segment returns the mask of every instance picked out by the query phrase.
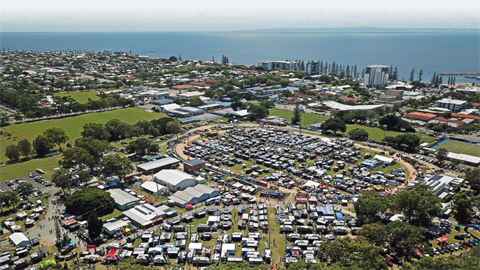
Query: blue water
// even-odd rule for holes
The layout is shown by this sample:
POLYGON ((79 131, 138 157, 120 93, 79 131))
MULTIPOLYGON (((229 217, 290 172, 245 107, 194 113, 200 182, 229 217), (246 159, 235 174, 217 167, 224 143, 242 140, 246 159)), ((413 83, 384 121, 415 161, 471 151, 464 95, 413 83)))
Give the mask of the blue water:
MULTIPOLYGON (((222 54, 227 55, 230 61, 237 64, 256 64, 264 60, 276 60, 297 59, 306 61, 311 60, 320 60, 348 65, 357 65, 359 73, 367 65, 378 64, 398 66, 399 78, 408 80, 411 69, 415 67, 416 75, 421 68, 424 72, 423 81, 428 83, 434 73, 461 72, 480 72, 480 45, 478 32, 392 33, 276 33, 242 32, 132 32, 122 33, 116 32, 100 33, 91 33, 0 33, 0 46, 5 49, 16 50, 50 51, 73 50, 101 51, 107 49, 131 52, 152 57, 168 57, 181 54, 183 59, 210 60, 214 57, 216 61, 220 61, 222 54)), ((467 79, 457 75, 456 82, 475 82, 475 80, 467 79)), ((448 82, 445 76, 443 82, 448 82)))

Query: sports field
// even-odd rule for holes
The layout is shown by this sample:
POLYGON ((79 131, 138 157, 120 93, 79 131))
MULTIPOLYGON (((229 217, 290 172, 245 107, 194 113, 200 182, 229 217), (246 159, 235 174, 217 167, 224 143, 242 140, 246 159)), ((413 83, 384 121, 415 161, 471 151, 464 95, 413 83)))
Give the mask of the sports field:
MULTIPOLYGON (((315 122, 321 122, 329 118, 329 117, 325 116, 307 113, 302 113, 301 125, 304 126, 309 126, 315 122)), ((290 121, 293 116, 293 111, 286 110, 274 108, 270 108, 269 111, 271 116, 278 116, 290 121)))
POLYGON ((89 91, 87 92, 78 92, 66 93, 56 94, 53 96, 58 96, 62 97, 66 96, 70 96, 78 102, 81 103, 87 103, 89 98, 92 100, 99 100, 100 98, 101 97, 97 96, 97 91, 89 91))
POLYGON ((463 142, 454 140, 446 140, 446 141, 442 143, 435 147, 436 149, 443 148, 451 152, 470 155, 480 157, 480 145, 477 145, 463 142))
POLYGON ((104 124, 111 119, 118 119, 129 124, 133 124, 140 120, 152 120, 167 116, 161 113, 155 113, 147 112, 143 109, 135 107, 131 108, 120 109, 96 113, 91 113, 73 117, 25 123, 3 127, 2 130, 7 131, 20 137, 32 141, 45 130, 50 127, 58 127, 64 129, 72 141, 79 137, 85 123, 102 123, 104 124))

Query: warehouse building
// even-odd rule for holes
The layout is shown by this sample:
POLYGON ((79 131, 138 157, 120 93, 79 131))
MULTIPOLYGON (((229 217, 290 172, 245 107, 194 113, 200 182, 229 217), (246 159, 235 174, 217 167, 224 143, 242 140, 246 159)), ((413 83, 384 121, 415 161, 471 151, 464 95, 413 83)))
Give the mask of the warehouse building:
POLYGON ((150 181, 146 181, 140 186, 143 190, 157 197, 162 195, 162 193, 168 193, 168 189, 164 186, 154 182, 150 181))
POLYGON ((154 175, 154 181, 163 185, 169 189, 173 191, 182 190, 186 189, 187 187, 191 187, 195 186, 195 177, 191 175, 181 171, 177 170, 166 169, 161 171, 154 175))
POLYGON ((158 160, 153 161, 141 164, 136 166, 138 172, 142 172, 144 174, 148 174, 155 173, 163 169, 170 169, 175 168, 179 165, 180 161, 177 159, 170 157, 165 157, 158 160))
POLYGON ((182 191, 178 191, 168 198, 180 207, 185 208, 187 204, 195 204, 200 203, 210 198, 215 197, 219 195, 218 191, 212 188, 201 184, 194 187, 190 187, 182 191))
POLYGON ((134 206, 139 204, 140 199, 131 195, 128 193, 120 189, 110 189, 106 191, 110 194, 110 195, 115 201, 115 207, 121 211, 124 211, 129 209, 133 207, 134 206))
POLYGON ((184 167, 184 170, 189 173, 191 173, 194 171, 205 168, 205 162, 197 158, 194 159, 186 161, 183 163, 184 167))
POLYGON ((25 247, 30 244, 30 242, 28 238, 24 234, 20 232, 16 232, 9 236, 9 241, 12 245, 14 247, 25 247))
POLYGON ((142 227, 148 227, 157 224, 163 220, 162 216, 166 216, 166 210, 170 208, 161 207, 154 207, 152 204, 144 204, 138 205, 131 209, 122 213, 128 218, 135 224, 142 227))

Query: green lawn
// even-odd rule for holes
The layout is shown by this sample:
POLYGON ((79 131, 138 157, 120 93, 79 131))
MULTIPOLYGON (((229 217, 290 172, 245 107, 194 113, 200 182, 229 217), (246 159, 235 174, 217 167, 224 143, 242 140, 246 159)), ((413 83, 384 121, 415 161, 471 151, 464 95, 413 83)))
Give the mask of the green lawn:
POLYGON ((14 134, 12 134, 10 138, 4 134, 2 135, 0 135, 0 162, 1 164, 5 163, 9 160, 5 155, 5 148, 11 145, 17 145, 19 141, 20 141, 23 139, 18 136, 14 134))
POLYGON ((470 155, 480 157, 480 145, 478 145, 457 141, 453 140, 449 140, 436 147, 437 149, 442 148, 444 148, 449 151, 457 153, 470 155))
MULTIPOLYGON (((309 126, 315 122, 321 122, 329 118, 329 117, 325 116, 307 113, 302 113, 301 125, 304 126, 309 126)), ((293 116, 293 111, 286 110, 274 108, 270 108, 269 111, 270 111, 270 115, 279 116, 289 121, 290 121, 293 116)))
POLYGON ((105 221, 112 218, 116 218, 122 215, 122 212, 116 208, 115 208, 113 212, 110 214, 102 216, 99 218, 103 221, 105 221))
MULTIPOLYGON (((370 127, 357 124, 347 124, 347 131, 343 134, 347 134, 353 129, 360 128, 366 130, 369 134, 369 139, 375 139, 376 141, 380 141, 384 138, 384 134, 385 132, 385 136, 392 136, 394 137, 405 133, 400 132, 392 131, 386 131, 386 132, 380 128, 376 127, 370 127)), ((421 136, 421 143, 426 142, 430 142, 428 143, 435 141, 435 137, 430 136, 425 134, 416 134, 420 136, 421 136)))
POLYGON ((53 169, 59 167, 58 161, 62 155, 57 155, 55 156, 28 160, 28 161, 7 165, 0 167, 0 181, 3 181, 13 179, 20 177, 26 176, 28 173, 36 171, 37 168, 44 170, 47 174, 42 175, 45 179, 50 180, 50 178, 54 172, 53 169))
POLYGON ((59 96, 61 97, 66 96, 70 96, 75 99, 78 103, 87 103, 89 98, 92 100, 99 100, 100 98, 101 97, 97 96, 98 91, 89 91, 87 92, 78 92, 66 93, 56 94, 53 96, 59 96))
POLYGON ((161 113, 153 113, 147 112, 143 109, 135 107, 133 108, 128 108, 88 114, 72 117, 25 123, 3 127, 2 130, 7 131, 18 136, 32 141, 45 130, 50 127, 58 127, 64 129, 72 141, 79 137, 85 123, 105 123, 111 119, 117 118, 129 124, 133 124, 140 120, 152 120, 167 116, 161 113))

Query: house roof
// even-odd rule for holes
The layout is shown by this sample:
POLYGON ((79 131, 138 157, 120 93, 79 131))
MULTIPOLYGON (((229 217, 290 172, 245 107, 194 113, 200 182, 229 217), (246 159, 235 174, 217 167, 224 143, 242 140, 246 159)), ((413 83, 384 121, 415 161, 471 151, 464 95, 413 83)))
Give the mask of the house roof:
POLYGON ((108 231, 112 232, 117 230, 123 227, 127 227, 128 225, 128 223, 122 220, 118 220, 118 221, 106 223, 103 224, 103 227, 107 229, 108 231))
POLYGON ((190 160, 184 162, 184 164, 189 164, 187 165, 194 166, 199 165, 205 163, 205 162, 197 158, 190 160))
POLYGON ((166 187, 155 182, 151 181, 147 181, 142 184, 141 187, 153 193, 155 193, 159 191, 165 190, 166 188, 166 187))
POLYGON ((126 216, 133 221, 141 225, 148 225, 152 223, 152 221, 151 220, 158 217, 164 213, 163 209, 161 209, 157 208, 152 205, 148 204, 141 204, 143 205, 138 205, 131 209, 124 212, 122 213, 126 216))
POLYGON ((174 164, 181 161, 178 161, 180 160, 170 157, 166 157, 155 161, 148 162, 143 164, 137 165, 137 168, 139 168, 147 171, 150 170, 166 166, 174 164))
POLYGON ((114 202, 120 205, 124 205, 137 201, 139 201, 139 199, 120 189, 110 189, 106 191, 110 194, 110 196, 116 201, 114 202))
POLYGON ((17 232, 9 236, 9 239, 13 242, 15 246, 20 244, 25 241, 29 242, 29 240, 23 233, 17 232))
POLYGON ((174 186, 178 185, 178 184, 187 179, 191 179, 194 180, 195 178, 191 175, 184 172, 178 170, 166 169, 161 171, 154 175, 154 179, 158 180, 164 183, 167 183, 174 186))

